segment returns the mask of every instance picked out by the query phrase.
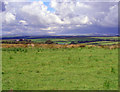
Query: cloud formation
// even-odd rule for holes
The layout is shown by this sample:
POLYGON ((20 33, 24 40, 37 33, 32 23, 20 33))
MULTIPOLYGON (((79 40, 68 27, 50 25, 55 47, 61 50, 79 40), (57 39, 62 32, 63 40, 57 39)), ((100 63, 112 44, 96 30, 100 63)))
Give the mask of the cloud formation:
MULTIPOLYGON (((71 33, 76 34, 74 33, 80 34, 84 32, 85 33, 89 33, 93 32, 94 33, 99 31, 92 32, 94 31, 89 30, 90 27, 94 29, 98 28, 98 27, 106 30, 106 28, 117 28, 118 26, 118 6, 117 2, 80 2, 78 1, 74 2, 74 0, 70 2, 66 2, 66 0, 62 1, 64 2, 59 2, 56 0, 51 0, 50 4, 49 2, 50 7, 45 3, 41 1, 27 2, 20 3, 19 0, 13 3, 14 2, 9 2, 9 0, 7 0, 4 3, 2 11, 0 13, 3 17, 2 21, 3 25, 3 34, 11 33, 12 34, 20 34, 25 35, 30 34, 39 35, 58 34, 64 34, 71 33), (50 8, 51 8, 55 11, 50 11, 49 7, 50 8)), ((117 33, 117 30, 113 30, 116 31, 117 33)))

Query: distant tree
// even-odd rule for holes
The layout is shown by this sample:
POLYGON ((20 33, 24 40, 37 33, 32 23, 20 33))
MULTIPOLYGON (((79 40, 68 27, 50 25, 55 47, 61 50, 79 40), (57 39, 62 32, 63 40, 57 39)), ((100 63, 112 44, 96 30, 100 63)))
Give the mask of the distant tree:
POLYGON ((72 40, 70 44, 77 44, 73 41, 72 40))
POLYGON ((24 41, 24 39, 19 39, 19 41, 24 41))
POLYGON ((48 40, 44 43, 47 44, 53 44, 54 42, 50 40, 48 40))

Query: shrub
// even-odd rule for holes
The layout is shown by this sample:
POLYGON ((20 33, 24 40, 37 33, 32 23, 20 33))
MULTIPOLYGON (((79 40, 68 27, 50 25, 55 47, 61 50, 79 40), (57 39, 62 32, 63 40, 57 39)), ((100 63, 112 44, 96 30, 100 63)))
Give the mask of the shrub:
POLYGON ((77 44, 73 41, 72 40, 70 44, 77 44))
POLYGON ((109 89, 110 85, 110 82, 107 80, 105 81, 103 86, 108 89, 109 89))
POLYGON ((13 59, 13 57, 11 56, 8 58, 13 59))
POLYGON ((44 43, 47 44, 53 44, 54 42, 50 40, 48 40, 44 43))

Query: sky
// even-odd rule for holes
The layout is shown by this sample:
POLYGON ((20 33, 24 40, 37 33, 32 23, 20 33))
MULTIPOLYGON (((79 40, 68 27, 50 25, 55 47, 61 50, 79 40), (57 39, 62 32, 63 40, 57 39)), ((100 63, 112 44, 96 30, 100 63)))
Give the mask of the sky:
POLYGON ((29 35, 31 36, 36 35, 83 35, 99 35, 97 34, 106 35, 113 35, 118 34, 118 2, 110 2, 109 0, 105 2, 95 1, 91 2, 87 2, 78 0, 68 0, 59 0, 49 0, 45 1, 41 0, 5 0, 2 2, 0 2, 0 8, 1 6, 0 12, 0 16, 2 16, 2 20, 0 17, 0 21, 2 24, 2 34, 0 35, 6 36, 11 35, 15 36, 18 35, 22 36, 29 35))

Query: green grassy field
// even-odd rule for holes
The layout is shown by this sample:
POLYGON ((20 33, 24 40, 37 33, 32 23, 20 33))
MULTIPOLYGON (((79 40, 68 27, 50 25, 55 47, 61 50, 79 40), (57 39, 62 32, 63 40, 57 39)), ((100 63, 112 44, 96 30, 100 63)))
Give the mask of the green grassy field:
MULTIPOLYGON (((116 40, 120 39, 119 37, 72 37, 70 38, 60 38, 62 39, 58 38, 50 38, 49 39, 50 40, 56 43, 61 44, 70 44, 72 40, 73 41, 75 42, 82 41, 96 41, 96 42, 88 42, 83 44, 95 45, 93 44, 98 45, 109 45, 118 44, 118 41, 97 41, 95 40, 99 39, 108 40, 116 40)), ((39 38, 41 39, 31 39, 32 41, 37 42, 44 42, 48 40, 48 39, 49 38, 39 38)), ((84 43, 80 43, 78 44, 82 44, 84 43)))
MULTIPOLYGON (((83 44, 96 45, 117 45, 118 44, 118 40, 120 40, 120 37, 61 37, 57 38, 42 38, 36 39, 38 38, 34 39, 27 39, 30 40, 34 43, 44 43, 49 40, 50 40, 55 43, 60 44, 69 44, 73 41, 75 41, 73 42, 77 44, 81 44, 85 43, 83 44)), ((15 39, 6 39, 6 40, 2 40, 3 41, 4 41, 5 44, 5 41, 12 42, 13 40, 13 43, 15 39)), ((24 43, 26 42, 24 41, 23 41, 24 43)), ((0 41, 1 43, 1 40, 0 41)), ((20 44, 20 41, 19 42, 20 44)))
MULTIPOLYGON (((62 38, 64 39, 60 38, 62 39, 58 38, 49 38, 49 40, 51 40, 55 42, 65 42, 78 41, 92 41, 98 38, 85 37, 72 37, 70 38, 62 38)), ((41 38, 39 39, 31 39, 32 41, 39 42, 43 42, 48 40, 48 38, 41 38)))
POLYGON ((115 40, 120 39, 120 37, 90 37, 92 38, 103 39, 110 39, 115 40))
POLYGON ((90 44, 94 45, 92 44, 97 45, 117 45, 118 43, 119 42, 107 41, 96 41, 98 42, 93 42, 85 43, 83 44, 92 45, 90 44))
POLYGON ((3 90, 7 90, 11 89, 16 90, 117 90, 118 88, 118 50, 116 49, 111 50, 102 48, 98 48, 92 47, 94 48, 90 48, 84 47, 86 48, 69 48, 63 49, 65 48, 55 49, 56 48, 51 49, 35 48, 3 48, 2 51, 2 74, 3 90))

